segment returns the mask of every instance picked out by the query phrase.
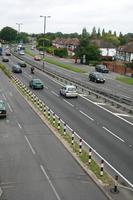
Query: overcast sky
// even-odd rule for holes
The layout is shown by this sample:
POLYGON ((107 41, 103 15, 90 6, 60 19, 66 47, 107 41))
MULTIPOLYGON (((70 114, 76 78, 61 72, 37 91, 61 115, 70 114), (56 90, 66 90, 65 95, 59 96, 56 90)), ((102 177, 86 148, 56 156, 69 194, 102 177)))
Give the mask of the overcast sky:
POLYGON ((0 7, 0 31, 3 27, 8 26, 18 30, 18 25, 15 23, 24 23, 20 27, 22 32, 35 33, 43 33, 43 18, 40 18, 40 15, 51 16, 51 18, 47 18, 46 23, 46 32, 53 32, 72 33, 76 32, 81 33, 84 26, 88 32, 91 32, 93 27, 100 28, 100 30, 105 29, 105 31, 111 30, 117 32, 118 35, 120 31, 124 34, 131 32, 133 33, 133 0, 73 0, 1 0, 0 7))

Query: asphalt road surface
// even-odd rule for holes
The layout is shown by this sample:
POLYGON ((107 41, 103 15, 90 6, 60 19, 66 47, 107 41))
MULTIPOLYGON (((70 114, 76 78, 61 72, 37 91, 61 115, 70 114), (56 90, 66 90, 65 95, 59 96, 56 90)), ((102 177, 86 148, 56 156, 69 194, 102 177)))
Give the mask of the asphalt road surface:
MULTIPOLYGON (((30 79, 39 77, 43 81, 45 86, 43 91, 34 91, 37 96, 41 99, 62 119, 75 131, 89 144, 99 153, 117 170, 129 181, 130 185, 133 185, 132 168, 133 170, 133 155, 132 157, 133 149, 133 137, 132 133, 133 121, 133 117, 130 115, 120 111, 111 108, 107 105, 97 101, 93 101, 83 95, 77 99, 66 99, 59 96, 59 90, 61 85, 42 73, 40 73, 35 69, 35 75, 31 76, 29 67, 23 69, 23 73, 16 75, 19 79, 23 81, 28 88, 30 79)), ((16 62, 17 62, 16 58, 12 58, 8 65, 11 65, 16 62)))
POLYGON ((39 200, 45 199, 54 200, 67 200, 71 199, 76 200, 100 199, 102 200, 107 199, 100 189, 95 184, 86 174, 64 147, 61 143, 40 119, 38 115, 36 114, 3 74, 0 70, 0 98, 6 102, 7 110, 7 119, 0 119, 0 185, 4 192, 5 200, 26 200, 24 199, 39 200))

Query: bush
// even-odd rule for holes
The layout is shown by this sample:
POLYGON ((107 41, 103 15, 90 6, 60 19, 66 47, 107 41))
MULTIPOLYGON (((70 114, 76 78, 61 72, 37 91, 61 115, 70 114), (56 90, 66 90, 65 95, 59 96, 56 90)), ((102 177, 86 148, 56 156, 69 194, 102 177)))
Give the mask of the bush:
POLYGON ((100 61, 94 60, 90 60, 88 64, 91 65, 95 66, 100 63, 98 62, 100 61))
POLYGON ((54 55, 57 56, 61 57, 61 58, 69 56, 68 55, 68 53, 66 48, 59 48, 54 50, 54 55))
POLYGON ((53 47, 48 47, 46 51, 48 53, 53 55, 54 53, 55 48, 53 47))

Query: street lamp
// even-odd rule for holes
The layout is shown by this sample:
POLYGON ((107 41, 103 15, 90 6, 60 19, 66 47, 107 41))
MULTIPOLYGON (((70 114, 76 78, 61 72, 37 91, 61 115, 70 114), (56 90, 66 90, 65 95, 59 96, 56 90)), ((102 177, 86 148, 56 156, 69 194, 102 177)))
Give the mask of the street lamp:
POLYGON ((21 23, 16 23, 18 26, 18 33, 20 33, 20 26, 24 24, 21 23))
MULTIPOLYGON (((21 23, 16 23, 18 26, 18 36, 20 33, 20 26, 24 24, 21 23)), ((20 39, 19 36, 18 39, 20 39)))
MULTIPOLYGON (((50 18, 52 16, 44 16, 40 15, 40 17, 42 17, 44 21, 43 22, 43 37, 45 37, 46 28, 46 18, 50 18)), ((44 40, 45 38, 43 40, 43 70, 44 72, 45 63, 44 58, 45 60, 45 56, 44 45, 44 40)))

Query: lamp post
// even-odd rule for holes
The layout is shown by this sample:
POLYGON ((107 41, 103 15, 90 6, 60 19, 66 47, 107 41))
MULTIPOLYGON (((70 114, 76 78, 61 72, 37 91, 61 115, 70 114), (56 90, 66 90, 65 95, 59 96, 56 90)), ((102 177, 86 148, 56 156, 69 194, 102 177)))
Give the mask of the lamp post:
MULTIPOLYGON (((18 36, 20 34, 20 26, 24 24, 21 23, 16 23, 18 26, 18 36)), ((20 37, 18 37, 18 38, 19 38, 20 37)))
MULTIPOLYGON (((45 37, 46 29, 46 19, 52 17, 50 16, 43 16, 41 15, 39 16, 43 18, 43 37, 45 37)), ((44 72, 45 63, 44 58, 45 60, 45 53, 44 46, 44 42, 45 38, 43 38, 43 70, 44 72)))
POLYGON ((18 26, 18 33, 20 33, 20 26, 24 24, 21 23, 16 23, 18 26))

